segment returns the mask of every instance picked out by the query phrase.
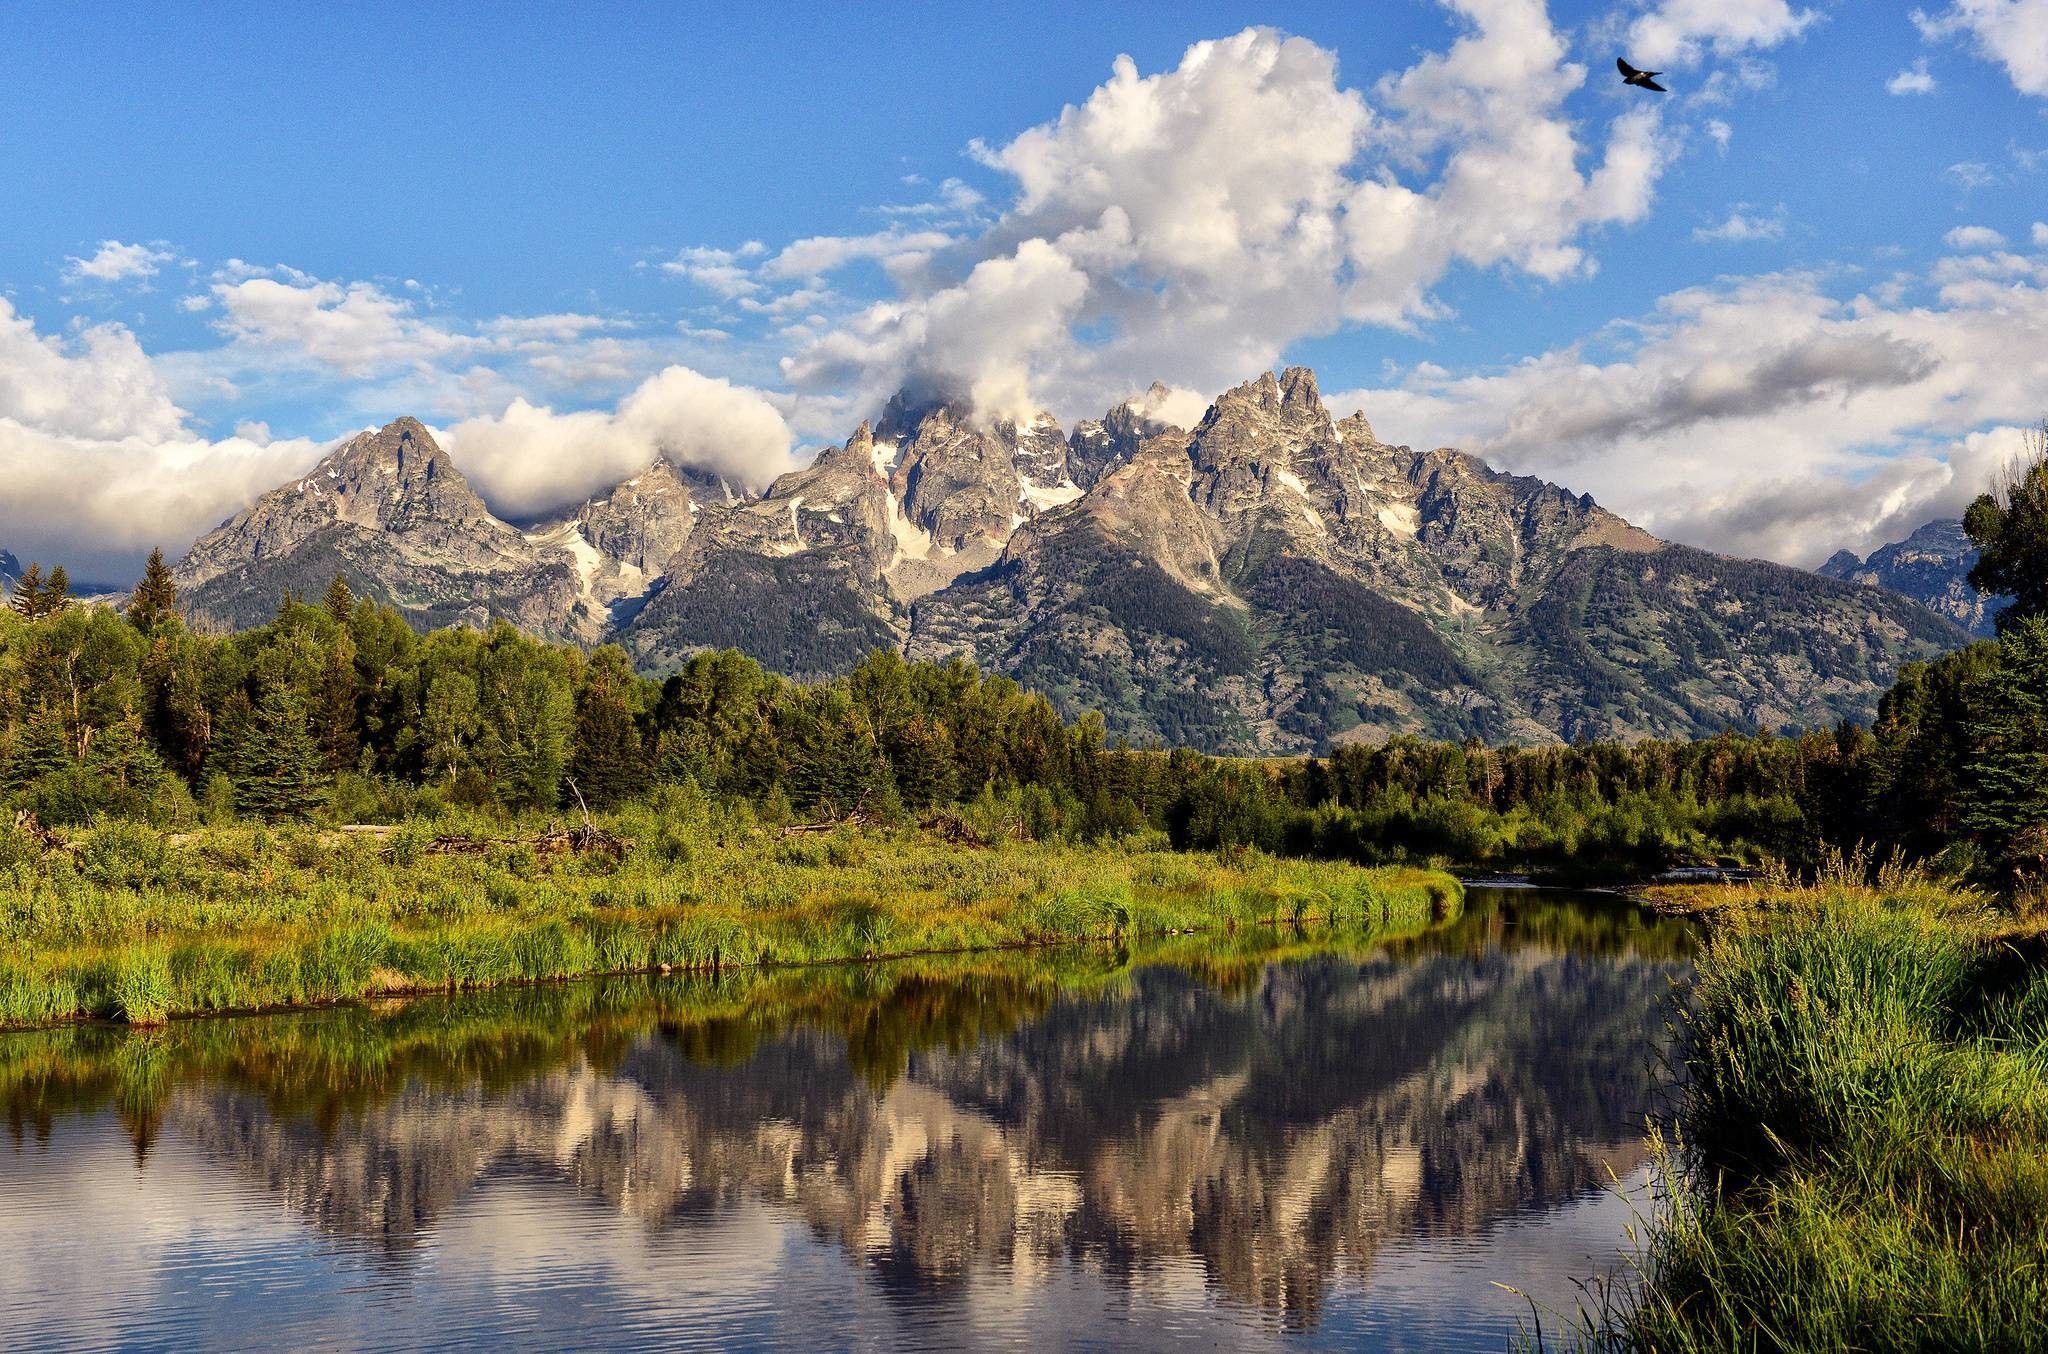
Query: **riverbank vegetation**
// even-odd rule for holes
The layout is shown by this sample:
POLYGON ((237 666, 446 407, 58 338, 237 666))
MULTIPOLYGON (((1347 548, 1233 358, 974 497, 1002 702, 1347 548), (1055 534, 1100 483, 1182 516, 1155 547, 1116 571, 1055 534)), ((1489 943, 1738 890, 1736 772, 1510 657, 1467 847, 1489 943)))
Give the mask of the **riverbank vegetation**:
POLYGON ((0 1025, 100 1016, 147 1024, 175 1014, 304 1005, 384 993, 476 987, 628 970, 711 970, 1282 924, 1332 926, 1372 935, 1413 931, 1456 913, 1461 891, 1450 875, 1243 856, 1188 855, 1128 842, 1116 848, 1010 840, 985 847, 914 830, 851 829, 786 837, 747 811, 677 789, 603 818, 603 831, 634 844, 628 852, 548 850, 501 818, 410 823, 389 836, 325 831, 305 825, 239 825, 175 834, 120 820, 77 832, 64 847, 46 850, 17 830, 0 836, 0 1025))
POLYGON ((1680 1027, 1684 1077, 1665 1153, 1664 1197, 1640 1260, 1640 1291, 1619 1292, 1583 1343, 1615 1349, 2020 1349, 2048 1345, 2048 976, 2030 947, 2000 938, 2008 923, 1979 895, 1907 876, 1881 888, 1842 878, 1721 912, 1680 1027))

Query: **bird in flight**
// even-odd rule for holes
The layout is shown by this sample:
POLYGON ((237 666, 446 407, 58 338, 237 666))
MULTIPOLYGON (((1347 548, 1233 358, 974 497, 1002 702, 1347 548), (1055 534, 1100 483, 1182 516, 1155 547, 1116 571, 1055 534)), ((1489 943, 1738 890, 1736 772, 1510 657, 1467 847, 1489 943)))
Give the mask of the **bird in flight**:
POLYGON ((1661 72, 1639 70, 1630 65, 1625 59, 1617 58, 1617 65, 1625 84, 1650 91, 1662 93, 1669 92, 1653 78, 1661 72))

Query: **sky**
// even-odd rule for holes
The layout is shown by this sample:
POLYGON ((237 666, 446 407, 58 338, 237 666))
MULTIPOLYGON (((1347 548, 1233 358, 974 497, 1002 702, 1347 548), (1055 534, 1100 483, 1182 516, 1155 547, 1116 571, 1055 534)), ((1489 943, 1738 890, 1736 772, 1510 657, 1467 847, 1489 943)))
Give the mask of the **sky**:
POLYGON ((968 400, 989 419, 1048 409, 1069 424, 1163 381, 1181 418, 1267 367, 1312 365, 1337 416, 1362 408, 1383 441, 1469 449, 1498 467, 1557 480, 1670 539, 1802 565, 1896 539, 1973 497, 2048 407, 2048 0, 1375 0, 1255 6, 1195 2, 1164 6, 399 5, 159 7, 10 4, 0 22, 0 546, 99 578, 127 577, 153 545, 171 554, 355 430, 411 413, 433 426, 495 512, 523 522, 558 512, 665 455, 761 485, 847 435, 900 388, 968 400), (1614 58, 1664 72, 1664 96, 1622 86, 1614 58))

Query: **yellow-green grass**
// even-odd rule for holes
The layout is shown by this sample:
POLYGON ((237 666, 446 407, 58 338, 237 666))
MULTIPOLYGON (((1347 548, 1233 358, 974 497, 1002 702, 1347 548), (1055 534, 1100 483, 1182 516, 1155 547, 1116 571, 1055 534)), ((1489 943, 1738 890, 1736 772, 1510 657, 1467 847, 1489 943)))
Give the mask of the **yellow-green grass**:
POLYGON ((638 1039, 656 1030, 697 1059, 730 1066, 745 1061, 761 1043, 795 1026, 823 1030, 845 1041, 852 1065, 879 1090, 895 1083, 916 1051, 965 1049, 1031 1022, 1062 996, 1115 995, 1142 969, 1170 965, 1226 992, 1249 992, 1268 965, 1323 952, 1362 954, 1378 941, 1257 926, 1222 935, 1164 937, 1118 945, 1074 945, 815 967, 755 967, 673 977, 609 976, 582 982, 507 986, 472 994, 377 998, 274 1019, 180 1021, 145 1030, 83 1021, 0 1036, 0 1114, 45 1120, 111 1106, 145 1134, 173 1086, 199 1079, 229 1082, 261 1096, 276 1114, 322 1121, 382 1103, 407 1086, 503 1088, 582 1060, 611 1069, 638 1039))
MULTIPOLYGON (((389 840, 297 828, 226 827, 171 838, 134 824, 114 823, 77 834, 71 851, 40 855, 14 841, 0 860, 0 1026, 96 1017, 150 1024, 175 1015, 302 1006, 383 994, 473 988, 636 970, 723 970, 1285 924, 1337 926, 1362 934, 1412 933, 1456 912, 1463 897, 1455 879, 1432 871, 1175 853, 1151 845, 1086 847, 1022 842, 972 849, 913 832, 850 831, 791 839, 694 803, 625 811, 605 824, 635 844, 622 863, 600 855, 549 857, 507 840, 478 855, 435 855, 428 843, 449 824, 407 826, 389 840)), ((540 824, 472 824, 477 835, 516 839, 540 824)))
POLYGON ((1665 1205, 1648 1232, 1637 1297, 1622 1296, 1581 1334, 1586 1344, 1625 1349, 2011 1349, 2048 1347, 2048 973, 1998 936, 2001 915, 1975 893, 1930 893, 1926 880, 1899 878, 1899 887, 1825 883, 1794 890, 1757 889, 1714 930, 1681 1022, 1683 1074, 1666 1163, 1665 1205))

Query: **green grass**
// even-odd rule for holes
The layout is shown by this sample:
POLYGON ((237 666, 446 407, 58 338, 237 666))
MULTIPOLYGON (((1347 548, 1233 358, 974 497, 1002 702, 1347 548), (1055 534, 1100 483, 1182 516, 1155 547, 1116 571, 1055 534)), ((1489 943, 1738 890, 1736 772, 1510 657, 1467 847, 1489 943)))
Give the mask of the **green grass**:
MULTIPOLYGON (((1463 894, 1440 872, 1175 853, 1149 846, 1085 847, 1019 842, 975 850, 909 832, 852 832, 789 839, 701 801, 647 805, 606 821, 636 845, 622 864, 600 856, 541 857, 526 845, 495 845, 481 857, 429 853, 432 828, 409 825, 388 841, 303 828, 228 827, 170 837, 124 822, 77 833, 73 851, 43 855, 0 841, 0 1027, 94 1017, 148 1025, 176 1015, 314 1005, 390 993, 466 989, 637 970, 711 971, 1281 924, 1343 927, 1357 934, 1411 934, 1455 913, 1463 894)), ((468 824, 478 836, 513 838, 539 825, 468 824)))
POLYGON ((1685 1078, 1665 1161, 1665 1194, 1640 1261, 1642 1292, 1589 1325, 1583 1343, 1625 1349, 2012 1349, 2048 1347, 2048 973, 1986 936, 1998 926, 1969 895, 1932 906, 1919 883, 1894 896, 1881 890, 1817 888, 1776 899, 1767 923, 1726 928, 1706 949, 1682 1030, 1685 1078))

